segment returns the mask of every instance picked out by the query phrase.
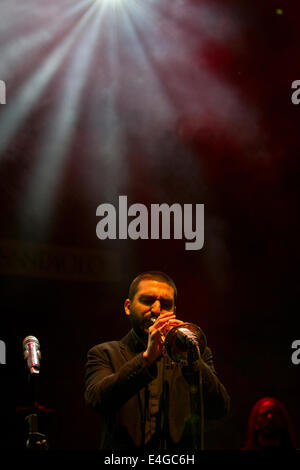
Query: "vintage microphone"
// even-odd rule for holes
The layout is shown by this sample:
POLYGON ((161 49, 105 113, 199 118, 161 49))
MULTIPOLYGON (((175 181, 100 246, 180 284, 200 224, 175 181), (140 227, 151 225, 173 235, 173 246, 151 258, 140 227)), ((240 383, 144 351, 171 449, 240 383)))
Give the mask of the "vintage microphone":
POLYGON ((40 361, 41 357, 40 346, 39 342, 37 338, 33 336, 27 336, 23 341, 23 348, 24 358, 27 362, 27 364, 30 374, 39 374, 40 368, 40 361))

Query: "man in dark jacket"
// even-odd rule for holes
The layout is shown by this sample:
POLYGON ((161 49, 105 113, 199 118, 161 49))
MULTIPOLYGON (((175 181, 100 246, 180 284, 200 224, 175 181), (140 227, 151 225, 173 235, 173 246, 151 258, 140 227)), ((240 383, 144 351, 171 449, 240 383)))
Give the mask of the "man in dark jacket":
POLYGON ((164 342, 166 333, 171 328, 182 324, 175 316, 177 291, 173 280, 164 273, 153 271, 139 275, 131 284, 128 297, 124 305, 126 315, 130 318, 132 329, 123 339, 97 345, 89 350, 86 368, 86 388, 85 395, 86 403, 101 415, 102 427, 101 448, 115 450, 138 448, 148 449, 166 449, 182 447, 189 448, 200 448, 200 436, 202 436, 204 419, 218 419, 227 415, 230 401, 227 393, 215 373, 211 351, 207 346, 194 362, 189 360, 187 365, 172 361, 165 351, 164 342))

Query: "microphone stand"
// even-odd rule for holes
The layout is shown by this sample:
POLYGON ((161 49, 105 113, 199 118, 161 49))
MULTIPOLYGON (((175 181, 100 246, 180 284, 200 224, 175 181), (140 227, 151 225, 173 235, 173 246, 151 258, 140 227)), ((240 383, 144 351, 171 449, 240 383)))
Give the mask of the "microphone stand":
POLYGON ((190 400, 191 416, 190 420, 191 428, 191 432, 193 444, 193 448, 197 450, 199 449, 199 441, 198 439, 200 433, 200 449, 200 450, 204 450, 204 412, 203 389, 202 369, 201 362, 199 369, 195 372, 193 367, 195 362, 195 351, 197 354, 199 362, 201 357, 200 351, 198 345, 194 343, 191 348, 189 347, 187 356, 188 360, 188 367, 191 372, 190 395, 190 400), (201 432, 199 433, 199 427, 201 432), (200 405, 200 411, 199 408, 199 403, 200 405))
POLYGON ((30 414, 26 416, 25 421, 27 421, 29 430, 28 435, 26 442, 26 449, 31 450, 49 450, 48 441, 46 436, 38 431, 38 416, 39 406, 36 400, 36 390, 37 386, 36 379, 37 373, 29 373, 29 380, 31 388, 31 410, 30 414))
POLYGON ((38 432, 38 428, 37 421, 38 421, 36 413, 32 413, 26 417, 27 422, 28 420, 29 430, 28 437, 26 443, 26 448, 29 450, 48 450, 49 448, 47 438, 45 435, 38 432))
POLYGON ((203 387, 203 367, 201 355, 206 346, 206 337, 200 328, 195 325, 188 323, 171 328, 167 334, 165 340, 166 349, 170 357, 177 362, 184 362, 183 373, 189 385, 190 399, 190 417, 186 420, 183 434, 188 440, 187 446, 190 447, 191 441, 194 449, 199 449, 199 435, 200 437, 200 450, 204 450, 204 410, 203 387), (190 332, 181 331, 181 334, 178 335, 180 329, 187 328, 190 332), (196 361, 199 367, 195 368, 196 361), (180 345, 175 343, 179 340, 180 345))

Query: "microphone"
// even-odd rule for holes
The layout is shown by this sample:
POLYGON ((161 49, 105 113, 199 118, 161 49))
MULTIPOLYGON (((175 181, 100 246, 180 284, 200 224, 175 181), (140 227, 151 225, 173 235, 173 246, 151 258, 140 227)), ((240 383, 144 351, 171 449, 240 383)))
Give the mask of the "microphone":
POLYGON ((27 364, 30 372, 30 374, 39 374, 40 366, 40 361, 41 355, 40 350, 40 346, 39 342, 37 338, 33 336, 27 336, 23 341, 24 359, 27 360, 27 364))

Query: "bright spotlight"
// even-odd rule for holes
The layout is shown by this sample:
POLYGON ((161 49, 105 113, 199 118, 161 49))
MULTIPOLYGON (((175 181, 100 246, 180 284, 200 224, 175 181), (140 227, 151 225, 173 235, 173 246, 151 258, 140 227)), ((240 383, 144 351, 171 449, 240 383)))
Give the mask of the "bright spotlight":
POLYGON ((101 4, 106 7, 115 7, 120 6, 123 2, 124 4, 125 0, 95 0, 95 3, 101 4))

